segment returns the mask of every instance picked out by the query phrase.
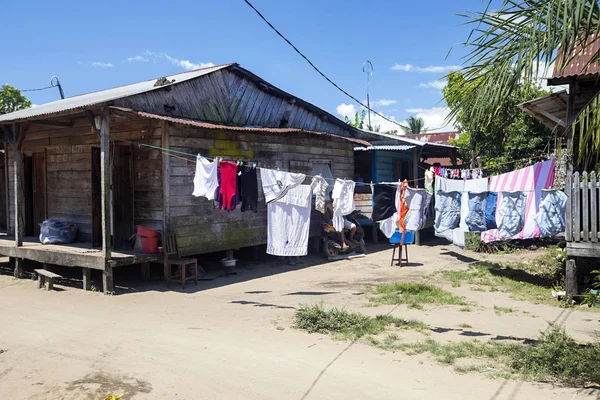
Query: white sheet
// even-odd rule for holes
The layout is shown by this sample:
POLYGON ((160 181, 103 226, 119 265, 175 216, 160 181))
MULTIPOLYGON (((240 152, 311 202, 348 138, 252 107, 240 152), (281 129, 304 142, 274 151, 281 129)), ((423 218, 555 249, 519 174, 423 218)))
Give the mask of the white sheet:
MULTIPOLYGON (((379 222, 379 228, 389 240, 390 239, 398 227, 399 215, 398 211, 390 217, 386 219, 379 222)), ((395 205, 397 210, 401 209, 400 208, 400 202, 401 198, 400 191, 400 187, 398 186, 396 191, 395 200, 395 205)))
POLYGON ((312 190, 310 185, 300 185, 287 190, 287 193, 282 197, 267 204, 267 254, 279 256, 303 256, 307 254, 310 224, 312 190))
POLYGON ((293 173, 282 171, 260 168, 261 181, 266 203, 269 203, 282 197, 286 194, 288 190, 301 184, 305 180, 306 175, 299 173, 293 173))

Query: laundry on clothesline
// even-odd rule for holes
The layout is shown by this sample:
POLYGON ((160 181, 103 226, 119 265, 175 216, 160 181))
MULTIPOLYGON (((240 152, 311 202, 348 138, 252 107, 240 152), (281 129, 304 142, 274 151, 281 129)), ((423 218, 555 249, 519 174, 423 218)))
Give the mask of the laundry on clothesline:
POLYGON ((372 186, 373 209, 371 218, 375 223, 389 218, 397 212, 396 203, 396 194, 398 190, 397 187, 386 185, 377 184, 372 186))
POLYGON ((426 214, 432 198, 432 195, 424 189, 414 189, 407 186, 405 200, 408 207, 408 212, 407 212, 404 220, 406 230, 411 231, 417 231, 423 229, 426 223, 426 214))
POLYGON ((449 179, 459 179, 466 180, 475 179, 479 179, 483 178, 483 170, 479 168, 471 169, 461 169, 453 168, 437 167, 433 167, 434 176, 438 176, 449 179))
POLYGON ((300 185, 288 189, 285 194, 277 199, 272 201, 267 204, 267 254, 279 256, 307 256, 310 225, 311 204, 312 190, 311 185, 300 185))
POLYGON ((354 181, 340 179, 336 179, 332 192, 333 204, 333 221, 334 229, 338 232, 342 232, 345 224, 344 216, 351 214, 355 209, 354 195, 355 185, 354 181))
POLYGON ((196 168, 193 182, 194 186, 192 195, 196 197, 204 196, 209 200, 214 200, 215 191, 218 186, 217 174, 218 170, 218 160, 214 160, 211 162, 207 159, 197 154, 196 161, 196 168))
POLYGON ((240 166, 238 176, 238 195, 241 200, 241 211, 243 212, 250 211, 256 213, 258 210, 258 188, 257 171, 255 166, 240 166))
POLYGON ((282 171, 263 168, 260 168, 260 172, 262 185, 266 203, 276 200, 284 196, 288 190, 303 183, 307 175, 300 173, 294 173, 282 171))
POLYGON ((329 185, 326 181, 322 176, 315 176, 311 182, 312 192, 315 197, 315 209, 323 214, 325 211, 325 206, 327 191, 329 185))
POLYGON ((568 197, 564 192, 557 190, 542 190, 541 200, 538 212, 534 218, 540 233, 540 237, 549 237, 565 231, 565 210, 568 197))

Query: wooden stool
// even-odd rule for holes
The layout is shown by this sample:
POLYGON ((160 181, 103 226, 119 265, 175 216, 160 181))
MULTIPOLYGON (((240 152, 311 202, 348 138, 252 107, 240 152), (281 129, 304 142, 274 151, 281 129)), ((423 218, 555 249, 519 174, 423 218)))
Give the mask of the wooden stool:
POLYGON ((47 290, 49 291, 53 289, 54 281, 56 279, 60 279, 63 277, 59 275, 44 269, 35 269, 34 271, 37 273, 38 277, 37 283, 38 289, 43 287, 47 281, 47 290))
POLYGON ((408 249, 407 245, 414 243, 414 233, 409 231, 403 234, 398 230, 396 230, 390 239, 390 244, 394 245, 391 263, 391 266, 393 266, 395 261, 397 261, 396 265, 401 267, 403 261, 408 263, 408 249), (399 252, 398 258, 395 257, 397 248, 399 252), (403 246, 404 248, 405 258, 403 258, 403 246))

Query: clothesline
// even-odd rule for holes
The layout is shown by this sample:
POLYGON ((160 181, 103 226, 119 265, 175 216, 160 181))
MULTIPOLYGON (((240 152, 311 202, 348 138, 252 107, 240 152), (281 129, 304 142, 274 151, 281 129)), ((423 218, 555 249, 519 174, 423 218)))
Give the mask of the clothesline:
MULTIPOLYGON (((164 148, 159 146, 152 145, 144 143, 140 143, 132 140, 121 139, 110 136, 108 137, 114 141, 126 142, 160 151, 163 154, 191 163, 195 163, 195 161, 197 154, 192 154, 177 150, 164 148), (177 154, 183 155, 190 158, 179 157, 177 154)), ((378 184, 393 185, 397 185, 399 182, 359 182, 353 181, 356 185, 367 186, 378 184)), ((523 161, 528 161, 544 157, 545 156, 537 156, 535 157, 527 158, 494 165, 495 167, 512 163, 523 161)), ((412 183, 425 180, 424 176, 423 178, 407 179, 407 183, 412 183)), ((213 161, 219 157, 203 157, 209 161, 213 161)), ((323 177, 326 181, 335 182, 336 178, 327 178, 323 177)), ((304 174, 311 179, 321 175, 314 175, 304 174)), ((428 171, 428 169, 418 165, 418 167, 428 171)), ((479 168, 482 169, 488 169, 493 167, 489 167, 487 168, 479 168)), ((566 188, 555 188, 562 190, 566 188)), ((533 190, 537 192, 542 190, 533 190)), ((248 162, 253 163, 250 161, 243 161, 248 162)), ((522 191, 526 193, 526 190, 522 191)))
MULTIPOLYGON (((193 154, 171 149, 163 148, 161 147, 143 143, 139 143, 135 141, 131 140, 121 139, 110 136, 108 137, 115 141, 126 142, 134 144, 140 146, 151 148, 159 151, 163 154, 179 159, 183 160, 190 163, 194 163, 197 156, 197 154, 193 154), (175 154, 184 155, 191 158, 181 157, 175 154)), ((361 182, 351 181, 358 185, 369 186, 372 184, 398 184, 395 182, 390 183, 388 182, 383 182, 379 183, 373 182, 361 182)), ((407 180, 407 182, 414 182, 426 179, 424 178, 413 179, 407 180)), ((322 178, 328 181, 335 182, 336 178, 322 178)), ((304 174, 310 178, 314 178, 321 175, 316 175, 304 174)), ((213 161, 219 157, 212 158, 201 156, 210 161, 213 161)), ((248 163, 257 163, 250 161, 241 161, 248 163)), ((257 167, 255 168, 267 168, 265 167, 257 167)), ((344 179, 350 181, 350 180, 344 179)))

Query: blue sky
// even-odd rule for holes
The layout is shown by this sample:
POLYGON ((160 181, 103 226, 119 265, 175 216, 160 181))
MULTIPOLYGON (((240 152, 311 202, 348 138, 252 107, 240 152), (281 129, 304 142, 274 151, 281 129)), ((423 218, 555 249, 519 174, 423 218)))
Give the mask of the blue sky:
MULTIPOLYGON (((59 76, 67 96, 98 90, 158 77, 209 64, 236 62, 280 88, 317 105, 341 118, 357 110, 358 106, 323 79, 258 17, 242 0, 145 1, 59 2, 33 0, 26 2, 8 2, 2 6, 3 20, 0 29, 4 58, 0 66, 0 82, 26 89, 48 86, 51 75, 59 76)), ((485 5, 479 0, 423 0, 417 1, 383 0, 358 1, 354 0, 252 0, 253 4, 285 35, 336 83, 360 99, 366 98, 366 76, 362 71, 363 61, 370 60, 374 66, 370 89, 373 108, 400 122, 412 115, 422 116, 429 128, 452 129, 444 125, 445 109, 440 90, 442 76, 453 66, 460 65, 460 57, 465 51, 458 45, 468 36, 468 29, 456 15, 467 10, 481 10, 485 5)), ((59 99, 58 90, 25 93, 33 103, 40 104, 59 99)), ((385 129, 394 128, 392 124, 374 119, 385 129)))

